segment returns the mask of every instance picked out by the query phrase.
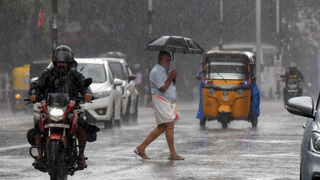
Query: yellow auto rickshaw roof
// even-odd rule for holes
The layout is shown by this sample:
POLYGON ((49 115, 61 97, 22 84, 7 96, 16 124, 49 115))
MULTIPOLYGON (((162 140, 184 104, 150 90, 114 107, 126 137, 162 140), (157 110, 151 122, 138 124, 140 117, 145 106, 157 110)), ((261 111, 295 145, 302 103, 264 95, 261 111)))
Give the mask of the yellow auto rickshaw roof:
POLYGON ((251 64, 255 64, 255 59, 254 54, 248 51, 223 51, 211 50, 213 51, 209 51, 204 54, 203 62, 205 62, 207 57, 208 56, 215 57, 213 56, 221 57, 221 55, 229 55, 242 56, 246 59, 249 60, 250 65, 251 64))

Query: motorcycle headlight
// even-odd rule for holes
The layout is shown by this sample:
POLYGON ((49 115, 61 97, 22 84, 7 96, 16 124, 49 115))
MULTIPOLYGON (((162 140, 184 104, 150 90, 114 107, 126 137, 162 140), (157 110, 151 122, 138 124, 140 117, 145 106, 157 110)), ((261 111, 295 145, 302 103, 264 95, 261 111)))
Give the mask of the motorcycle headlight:
POLYGON ((62 119, 64 114, 64 110, 63 109, 55 108, 48 108, 50 114, 50 118, 53 120, 58 121, 62 119))
POLYGON ((310 141, 309 150, 316 153, 320 153, 320 133, 316 132, 312 132, 311 135, 310 141))

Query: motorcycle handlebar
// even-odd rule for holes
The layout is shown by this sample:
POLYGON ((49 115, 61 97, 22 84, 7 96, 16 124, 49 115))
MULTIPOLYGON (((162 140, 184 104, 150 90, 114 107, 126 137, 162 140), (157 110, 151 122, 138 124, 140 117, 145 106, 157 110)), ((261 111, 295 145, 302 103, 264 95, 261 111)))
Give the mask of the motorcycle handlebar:
MULTIPOLYGON (((30 99, 26 98, 26 99, 23 100, 27 102, 26 106, 27 105, 31 103, 35 103, 40 102, 44 99, 42 96, 38 96, 37 95, 36 100, 35 102, 31 102, 30 99)), ((76 102, 82 104, 87 102, 84 101, 84 97, 82 96, 77 96, 75 99, 76 102)), ((93 95, 91 100, 94 100, 95 99, 93 95)), ((89 102, 92 103, 92 102, 93 101, 89 102)))

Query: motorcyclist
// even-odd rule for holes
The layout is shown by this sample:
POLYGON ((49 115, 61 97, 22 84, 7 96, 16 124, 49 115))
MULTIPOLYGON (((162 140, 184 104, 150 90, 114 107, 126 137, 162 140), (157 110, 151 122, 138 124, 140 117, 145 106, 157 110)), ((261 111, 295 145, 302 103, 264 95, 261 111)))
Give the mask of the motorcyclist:
MULTIPOLYGON (((286 72, 283 76, 280 77, 282 77, 284 82, 285 82, 285 89, 284 87, 283 92, 284 100, 287 94, 287 87, 289 79, 296 78, 297 78, 299 82, 304 82, 304 77, 301 72, 297 69, 297 67, 296 63, 292 62, 291 62, 289 66, 289 70, 287 71, 286 72)), ((298 94, 301 95, 302 95, 302 91, 300 90, 298 94)))
MULTIPOLYGON (((45 98, 47 97, 48 93, 68 93, 70 97, 76 97, 80 92, 84 97, 85 102, 90 102, 92 98, 92 93, 90 89, 84 85, 84 81, 85 77, 81 73, 76 70, 77 63, 74 59, 74 55, 72 50, 68 46, 62 45, 56 48, 53 52, 52 57, 53 66, 43 72, 36 82, 31 85, 29 93, 29 99, 31 102, 35 102, 37 97, 42 96, 45 98)), ((78 170, 81 170, 87 167, 85 160, 84 151, 86 144, 87 139, 87 135, 80 123, 77 129, 77 134, 79 142, 78 170)), ((35 123, 34 131, 35 135, 36 146, 41 147, 41 134, 39 121, 35 123)), ((38 148, 38 159, 31 165, 35 166, 41 166, 43 163, 43 153, 41 148, 38 148)))

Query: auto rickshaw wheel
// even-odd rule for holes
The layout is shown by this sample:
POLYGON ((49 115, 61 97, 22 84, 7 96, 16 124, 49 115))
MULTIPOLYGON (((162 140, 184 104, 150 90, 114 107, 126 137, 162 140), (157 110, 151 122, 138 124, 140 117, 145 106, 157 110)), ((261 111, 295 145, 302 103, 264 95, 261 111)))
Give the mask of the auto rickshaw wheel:
POLYGON ((222 125, 222 129, 227 129, 228 127, 228 122, 224 121, 221 122, 222 125))
POLYGON ((258 117, 253 118, 251 119, 251 123, 253 128, 256 128, 258 123, 258 117))
POLYGON ((206 123, 206 119, 200 119, 200 126, 201 128, 205 128, 206 123))
POLYGON ((228 128, 228 124, 230 120, 229 121, 230 117, 230 114, 228 113, 224 114, 220 114, 218 118, 218 120, 222 125, 222 129, 227 129, 228 128))

